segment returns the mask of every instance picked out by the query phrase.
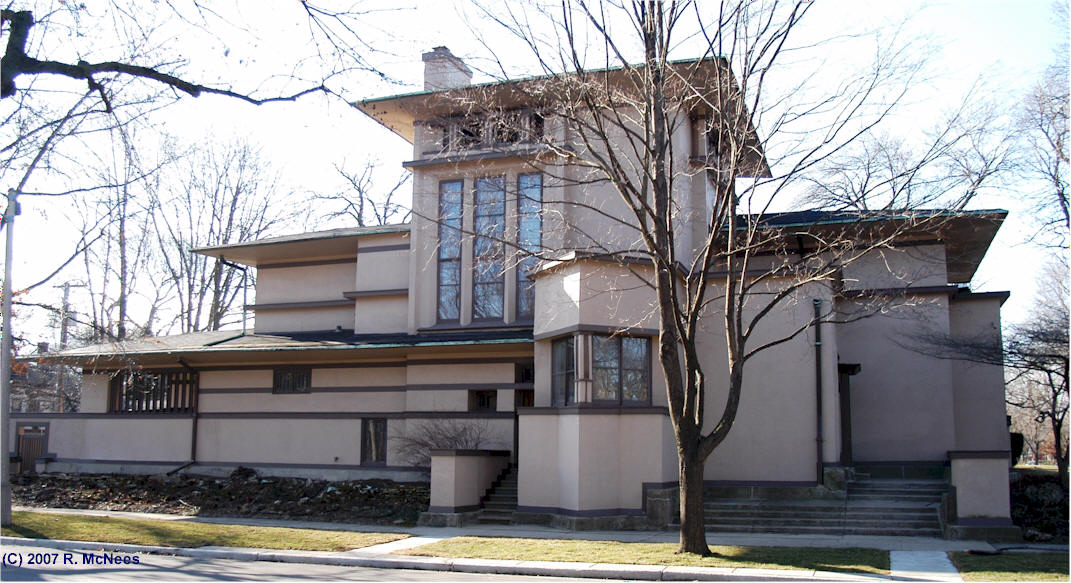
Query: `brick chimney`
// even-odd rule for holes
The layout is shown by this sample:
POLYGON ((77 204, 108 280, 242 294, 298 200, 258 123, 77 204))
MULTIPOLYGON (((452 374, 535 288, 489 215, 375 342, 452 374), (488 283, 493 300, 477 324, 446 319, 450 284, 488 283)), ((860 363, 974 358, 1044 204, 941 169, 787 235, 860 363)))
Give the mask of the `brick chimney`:
POLYGON ((425 65, 424 78, 424 91, 435 91, 466 86, 471 84, 472 72, 461 59, 452 54, 446 46, 439 46, 421 56, 425 65))

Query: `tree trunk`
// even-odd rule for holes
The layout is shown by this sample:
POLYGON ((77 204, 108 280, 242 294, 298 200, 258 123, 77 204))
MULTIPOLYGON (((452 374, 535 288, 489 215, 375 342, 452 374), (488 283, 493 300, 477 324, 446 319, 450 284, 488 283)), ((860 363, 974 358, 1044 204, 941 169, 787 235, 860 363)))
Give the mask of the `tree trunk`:
POLYGON ((708 557, 711 553, 707 544, 705 534, 704 499, 704 461, 696 451, 684 452, 679 450, 680 488, 680 546, 677 553, 693 553, 708 557))

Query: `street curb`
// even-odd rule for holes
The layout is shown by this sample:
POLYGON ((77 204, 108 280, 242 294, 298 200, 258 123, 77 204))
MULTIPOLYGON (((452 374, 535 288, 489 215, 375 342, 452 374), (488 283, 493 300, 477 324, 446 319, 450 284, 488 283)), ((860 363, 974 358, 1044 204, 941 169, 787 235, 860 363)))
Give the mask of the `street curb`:
POLYGON ((361 554, 360 548, 341 554, 332 552, 228 549, 224 548, 205 549, 12 537, 1 536, 0 544, 46 547, 64 550, 102 551, 157 554, 209 559, 222 559, 244 561, 265 561, 392 569, 403 569, 467 573, 663 581, 841 581, 869 582, 887 580, 888 576, 828 572, 731 568, 691 567, 594 563, 579 563, 459 558, 455 559, 401 555, 361 554))

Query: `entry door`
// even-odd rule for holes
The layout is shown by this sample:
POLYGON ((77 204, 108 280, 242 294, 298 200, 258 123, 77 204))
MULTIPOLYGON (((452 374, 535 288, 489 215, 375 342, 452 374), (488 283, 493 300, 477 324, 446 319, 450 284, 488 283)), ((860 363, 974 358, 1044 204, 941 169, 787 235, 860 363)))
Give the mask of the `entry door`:
POLYGON ((838 364, 839 381, 838 385, 839 393, 839 402, 841 429, 841 444, 840 465, 849 466, 853 464, 852 453, 852 425, 851 420, 852 414, 850 384, 850 377, 860 372, 861 368, 860 364, 838 364))
POLYGON ((19 473, 33 473, 37 470, 35 464, 38 458, 44 455, 45 438, 47 429, 43 426, 20 426, 18 429, 18 454, 20 459, 19 466, 19 473))

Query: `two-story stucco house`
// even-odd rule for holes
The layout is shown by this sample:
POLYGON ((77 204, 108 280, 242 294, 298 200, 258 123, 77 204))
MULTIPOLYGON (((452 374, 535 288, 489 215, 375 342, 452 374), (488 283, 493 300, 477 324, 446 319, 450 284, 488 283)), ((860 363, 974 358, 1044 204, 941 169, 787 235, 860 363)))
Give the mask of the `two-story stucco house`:
MULTIPOLYGON (((594 254, 577 236, 576 224, 614 239, 614 192, 607 184, 556 181, 566 169, 535 145, 569 130, 505 83, 481 86, 499 92, 511 121, 506 131, 465 105, 471 74, 461 61, 441 47, 425 55, 425 92, 364 101, 358 107, 412 145, 413 220, 410 224, 316 232, 195 250, 257 269, 255 330, 189 334, 69 350, 61 356, 85 367, 82 409, 78 414, 16 414, 15 434, 44 435, 44 471, 141 472, 182 471, 225 474, 240 464, 267 474, 337 478, 386 477, 401 481, 432 481, 430 520, 460 521, 497 503, 510 521, 540 521, 570 526, 666 524, 673 521, 672 498, 679 474, 663 379, 654 351, 658 328, 653 290, 635 282, 644 267, 594 254), (478 426, 481 451, 435 451, 429 467, 404 455, 402 444, 432 423, 478 426), (541 249, 541 258, 509 250, 541 249)), ((758 357, 747 376, 735 427, 705 465, 710 497, 843 496, 836 471, 850 469, 859 476, 931 479, 946 493, 946 526, 1009 526, 1007 475, 1009 449, 1001 368, 934 359, 904 347, 901 340, 924 328, 952 334, 999 333, 1002 293, 972 293, 968 286, 1005 213, 979 210, 950 218, 940 232, 915 232, 847 268, 840 287, 825 286, 777 313, 774 326, 793 327, 812 318, 813 303, 850 309, 864 295, 885 294, 917 300, 915 308, 841 324, 820 324, 758 357)), ((681 189, 682 204, 703 208, 707 176, 694 172, 681 189)), ((778 214, 777 225, 837 223, 845 216, 816 212, 778 214)), ((714 321, 701 348, 716 372, 725 336, 714 321)), ((682 148, 701 143, 684 126, 672 137, 682 148)), ((711 372, 708 398, 715 403, 725 389, 711 372)), ((902 219, 873 220, 874 230, 902 219)), ((718 67, 714 59, 692 65, 718 67)))

